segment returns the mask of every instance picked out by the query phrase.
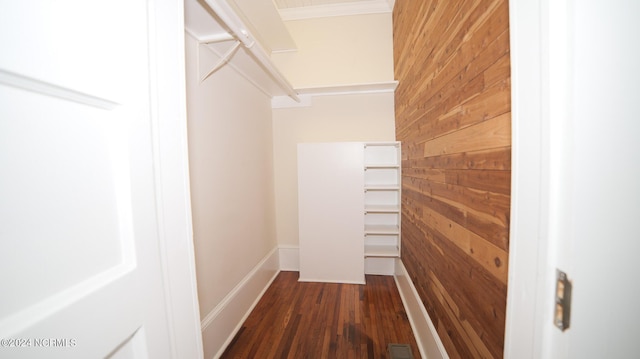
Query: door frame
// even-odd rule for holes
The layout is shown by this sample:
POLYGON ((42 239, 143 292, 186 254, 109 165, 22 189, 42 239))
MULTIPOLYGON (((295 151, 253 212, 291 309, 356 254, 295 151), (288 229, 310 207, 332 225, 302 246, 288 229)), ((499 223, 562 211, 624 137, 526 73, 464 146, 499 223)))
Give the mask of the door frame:
POLYGON ((509 268, 504 358, 538 358, 549 349, 544 338, 551 325, 544 325, 551 318, 552 306, 546 306, 552 294, 548 287, 552 264, 548 254, 553 245, 549 238, 546 220, 549 207, 549 174, 548 159, 549 143, 548 84, 549 78, 545 62, 549 53, 549 45, 545 36, 549 19, 544 0, 509 0, 512 97, 512 181, 509 268))
POLYGON ((150 54, 151 108, 152 136, 154 149, 155 193, 158 219, 159 247, 163 271, 162 275, 172 352, 169 357, 178 358, 203 358, 203 350, 196 279, 191 210, 188 158, 186 104, 184 28, 184 6, 182 1, 150 0, 149 5, 149 25, 150 29, 149 50, 150 54))

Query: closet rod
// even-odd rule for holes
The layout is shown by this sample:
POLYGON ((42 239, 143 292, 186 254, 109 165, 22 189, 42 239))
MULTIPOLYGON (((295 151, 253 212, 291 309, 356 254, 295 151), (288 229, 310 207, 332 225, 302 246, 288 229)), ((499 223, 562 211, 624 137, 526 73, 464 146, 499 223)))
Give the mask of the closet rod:
POLYGON ((288 95, 297 102, 300 102, 298 95, 288 81, 273 64, 265 49, 255 39, 239 17, 231 7, 226 0, 204 0, 221 20, 231 31, 237 40, 241 41, 244 45, 258 62, 262 66, 288 95))
POLYGON ((227 33, 223 33, 221 34, 216 34, 200 38, 198 40, 200 44, 208 44, 227 41, 236 40, 236 38, 232 35, 227 33))

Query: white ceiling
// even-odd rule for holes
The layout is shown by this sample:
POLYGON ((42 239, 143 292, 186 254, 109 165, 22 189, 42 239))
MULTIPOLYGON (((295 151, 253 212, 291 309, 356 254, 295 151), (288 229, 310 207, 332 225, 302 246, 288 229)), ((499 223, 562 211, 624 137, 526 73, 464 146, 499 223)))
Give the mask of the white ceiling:
MULTIPOLYGON (((250 31, 268 51, 283 51, 295 49, 295 44, 288 31, 280 19, 278 12, 271 0, 216 0, 215 2, 223 2, 234 8, 250 31)), ((225 25, 211 9, 205 0, 185 0, 185 26, 192 35, 200 40, 218 35, 223 35, 229 32, 225 25)))
POLYGON ((282 21, 321 17, 379 13, 384 12, 388 13, 392 11, 395 0, 185 0, 185 19, 187 31, 200 40, 226 34, 229 30, 211 9, 207 2, 227 4, 235 9, 251 32, 266 49, 268 53, 275 51, 288 51, 296 48, 295 44, 282 21))
POLYGON ((309 6, 328 5, 339 4, 343 3, 364 2, 374 2, 377 0, 274 0, 274 2, 279 9, 290 8, 305 7, 309 6))
POLYGON ((216 63, 203 61, 212 57, 198 51, 198 76, 201 81, 208 77, 219 65, 228 61, 230 66, 234 68, 266 93, 272 96, 291 95, 294 91, 284 78, 268 59, 273 51, 294 51, 296 46, 285 24, 286 21, 320 17, 386 13, 391 13, 396 0, 184 0, 185 14, 185 31, 199 43, 198 49, 206 49, 216 54, 215 58, 223 60, 226 53, 232 54, 230 58, 216 63), (240 40, 245 46, 236 47, 240 40))
POLYGON ((272 0, 274 5, 277 7, 281 17, 285 21, 311 18, 337 16, 366 14, 383 13, 388 13, 392 12, 394 6, 395 0, 272 0))

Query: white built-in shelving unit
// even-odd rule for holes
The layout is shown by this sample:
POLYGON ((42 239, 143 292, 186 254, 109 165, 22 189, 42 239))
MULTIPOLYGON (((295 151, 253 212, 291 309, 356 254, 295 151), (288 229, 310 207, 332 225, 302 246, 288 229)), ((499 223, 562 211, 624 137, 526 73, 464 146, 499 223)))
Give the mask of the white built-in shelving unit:
POLYGON ((400 226, 401 210, 401 147, 399 142, 339 142, 335 143, 303 143, 298 145, 298 200, 300 281, 364 283, 365 274, 393 274, 395 259, 400 256, 401 234, 400 226))
POLYGON ((364 257, 400 257, 401 229, 400 223, 401 213, 401 148, 399 142, 373 142, 363 144, 364 153, 364 257))

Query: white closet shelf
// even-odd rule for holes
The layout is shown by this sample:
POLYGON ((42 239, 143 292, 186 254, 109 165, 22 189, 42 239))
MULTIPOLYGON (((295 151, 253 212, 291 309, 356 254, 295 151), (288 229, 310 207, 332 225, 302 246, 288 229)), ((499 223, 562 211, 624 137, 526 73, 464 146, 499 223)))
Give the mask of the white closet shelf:
MULTIPOLYGON (((306 107, 311 106, 312 98, 316 96, 346 95, 355 94, 394 93, 399 81, 391 80, 393 81, 386 81, 371 83, 341 84, 315 86, 313 87, 297 87, 293 90, 300 96, 301 102, 295 102, 289 98, 284 96, 275 96, 272 100, 272 108, 283 108, 306 107)), ((376 145, 383 146, 383 142, 377 143, 367 143, 367 145, 376 146, 376 145)))
POLYGON ((364 189, 367 191, 371 190, 372 191, 389 191, 398 190, 401 188, 397 185, 366 185, 364 189))
POLYGON ((397 169, 401 167, 397 164, 370 164, 365 166, 365 170, 368 169, 397 169))
MULTIPOLYGON (((398 148, 400 147, 400 142, 398 142, 392 143, 383 141, 381 142, 368 142, 364 145, 365 147, 365 148, 369 146, 382 146, 387 147, 391 145, 392 145, 398 148)), ((396 81, 395 81, 396 83, 398 82, 396 81)))
POLYGON ((399 257, 399 252, 397 245, 365 245, 365 257, 399 257))
POLYGON ((398 205, 365 205, 365 213, 399 213, 400 209, 398 205))
POLYGON ((396 225, 365 225, 365 235, 382 235, 395 234, 399 234, 399 227, 396 225))
POLYGON ((399 142, 375 142, 364 144, 364 184, 365 198, 364 211, 365 215, 364 242, 365 257, 375 257, 386 260, 400 257, 401 230, 400 226, 401 220, 401 147, 399 142))

